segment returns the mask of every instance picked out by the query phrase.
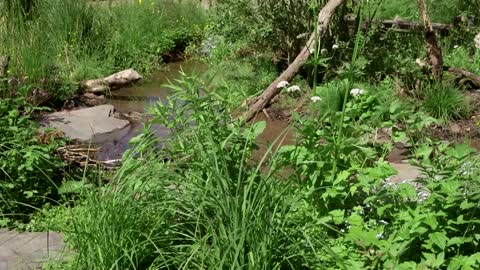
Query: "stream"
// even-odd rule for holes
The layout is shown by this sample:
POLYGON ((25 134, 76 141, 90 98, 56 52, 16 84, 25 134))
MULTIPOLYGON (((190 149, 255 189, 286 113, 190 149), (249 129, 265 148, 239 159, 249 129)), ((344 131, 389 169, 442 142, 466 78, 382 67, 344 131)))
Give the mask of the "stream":
MULTIPOLYGON (((154 106, 160 100, 165 103, 171 90, 164 84, 174 83, 180 76, 180 70, 189 75, 206 72, 206 65, 200 62, 191 60, 179 62, 175 62, 167 64, 161 69, 153 74, 146 80, 139 84, 133 86, 112 91, 110 96, 107 99, 107 104, 113 105, 116 111, 123 114, 135 112, 140 113, 145 113, 147 107, 154 106)), ((143 127, 143 123, 139 121, 134 121, 125 128, 106 134, 96 135, 92 142, 101 148, 97 155, 98 160, 113 160, 120 159, 125 151, 129 148, 129 141, 134 137, 142 133, 143 127)), ((160 138, 165 138, 169 133, 168 129, 159 125, 152 125, 152 131, 160 138)))
MULTIPOLYGON (((191 60, 185 60, 187 61, 170 63, 166 65, 159 71, 151 75, 148 80, 133 86, 112 91, 111 95, 107 100, 107 104, 113 105, 116 111, 123 114, 134 112, 145 113, 148 106, 154 106, 160 99, 165 103, 171 90, 163 85, 173 82, 181 76, 179 71, 182 71, 188 75, 192 75, 198 73, 202 74, 207 71, 207 66, 203 63, 191 60)), ((113 160, 120 159, 125 151, 129 148, 129 141, 134 137, 142 133, 143 127, 143 123, 139 121, 133 122, 125 128, 109 133, 95 136, 92 142, 101 148, 96 157, 98 160, 113 160)), ((281 120, 268 121, 262 113, 255 121, 267 121, 267 126, 264 132, 258 137, 258 141, 260 148, 254 152, 253 157, 259 160, 267 150, 270 144, 275 142, 278 136, 289 126, 288 122, 281 120)), ((153 133, 160 138, 166 138, 169 134, 169 130, 165 127, 158 125, 153 125, 152 128, 153 133)), ((293 128, 286 133, 285 138, 276 142, 275 148, 284 144, 294 144, 293 128)))

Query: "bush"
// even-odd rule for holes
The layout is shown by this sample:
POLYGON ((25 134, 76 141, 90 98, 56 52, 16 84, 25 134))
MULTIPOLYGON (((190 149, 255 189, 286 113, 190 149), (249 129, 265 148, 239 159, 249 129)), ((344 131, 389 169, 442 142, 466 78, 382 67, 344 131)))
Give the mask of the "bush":
POLYGON ((19 222, 28 220, 28 215, 44 204, 56 199, 57 189, 63 178, 64 163, 52 153, 63 143, 50 135, 40 136, 37 132, 36 124, 31 118, 34 108, 29 107, 23 99, 0 99, 0 144, 0 214, 0 226, 11 225, 15 221, 19 222))

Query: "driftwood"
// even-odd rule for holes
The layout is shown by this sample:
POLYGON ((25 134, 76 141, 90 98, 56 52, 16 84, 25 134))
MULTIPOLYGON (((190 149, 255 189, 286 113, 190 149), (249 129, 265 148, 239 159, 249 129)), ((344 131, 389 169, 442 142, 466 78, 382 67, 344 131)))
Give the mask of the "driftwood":
POLYGON ((445 69, 449 72, 461 78, 465 78, 471 81, 474 85, 480 89, 480 76, 477 75, 471 72, 464 69, 452 67, 448 67, 450 68, 445 69))
POLYGON ((0 57, 0 78, 6 77, 9 64, 10 57, 8 56, 4 56, 0 57))
POLYGON ((428 17, 426 5, 424 0, 418 0, 419 11, 420 13, 421 22, 424 27, 425 37, 427 44, 429 59, 428 63, 429 63, 432 69, 432 74, 435 80, 441 81, 443 74, 443 63, 442 52, 437 40, 437 38, 432 24, 428 17))
POLYGON ((315 38, 319 39, 324 36, 328 28, 328 26, 332 16, 337 8, 345 2, 345 0, 330 0, 320 11, 317 23, 317 32, 311 34, 309 39, 306 45, 298 55, 291 65, 275 80, 271 84, 261 95, 246 113, 242 116, 243 120, 248 121, 252 119, 258 112, 262 111, 272 98, 273 98, 282 90, 276 86, 283 81, 290 81, 296 75, 303 64, 308 60, 315 45, 315 38))
POLYGON ((121 164, 121 160, 108 160, 104 161, 96 160, 95 156, 99 149, 93 148, 87 145, 67 145, 57 149, 57 153, 60 155, 61 159, 68 163, 66 164, 73 165, 82 167, 89 166, 101 166, 107 169, 117 165, 121 164))
MULTIPOLYGON (((362 22, 361 28, 364 30, 368 29, 372 25, 380 25, 386 28, 396 28, 406 30, 424 30, 424 26, 421 23, 409 21, 394 19, 396 20, 371 20, 362 22)), ((431 23, 433 30, 438 31, 442 33, 448 33, 453 27, 452 25, 448 24, 435 23, 431 23)), ((345 20, 350 23, 357 23, 357 18, 350 16, 346 16, 345 20)))

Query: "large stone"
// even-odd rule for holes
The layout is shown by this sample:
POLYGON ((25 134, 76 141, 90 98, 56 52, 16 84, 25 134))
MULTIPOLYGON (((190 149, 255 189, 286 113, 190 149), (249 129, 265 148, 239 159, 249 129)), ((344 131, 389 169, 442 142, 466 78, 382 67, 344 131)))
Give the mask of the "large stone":
POLYGON ((101 105, 99 106, 69 111, 64 111, 52 113, 45 116, 42 122, 43 127, 55 128, 64 132, 66 137, 82 141, 91 141, 94 135, 105 134, 126 127, 129 123, 129 121, 120 119, 114 117, 114 107, 111 105, 101 105))
POLYGON ((48 261, 56 261, 64 259, 69 253, 65 247, 62 234, 53 232, 37 233, 20 233, 2 230, 0 230, 0 270, 16 270, 41 269, 41 266, 48 261))
POLYGON ((137 82, 143 78, 138 72, 133 69, 127 69, 111 75, 107 77, 98 79, 90 80, 83 82, 83 87, 87 93, 101 94, 113 89, 119 88, 130 85, 137 82))
POLYGON ((142 79, 142 76, 136 71, 132 69, 128 69, 123 71, 122 71, 109 76, 105 78, 104 79, 104 80, 109 87, 113 89, 123 87, 129 85, 138 81, 142 79))

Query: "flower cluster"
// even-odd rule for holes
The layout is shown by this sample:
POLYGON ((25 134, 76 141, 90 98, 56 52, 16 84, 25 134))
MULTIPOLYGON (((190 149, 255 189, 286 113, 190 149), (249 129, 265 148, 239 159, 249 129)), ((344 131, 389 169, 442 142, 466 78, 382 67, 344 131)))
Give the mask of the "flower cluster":
POLYGON ((480 49, 480 33, 478 33, 475 38, 474 40, 475 44, 475 47, 478 49, 480 49))
POLYGON ((322 100, 321 97, 317 96, 313 96, 309 99, 314 103, 318 102, 322 100))
POLYGON ((289 85, 288 81, 282 81, 278 83, 276 87, 277 88, 283 88, 288 86, 289 85))
POLYGON ((359 88, 355 88, 351 90, 350 93, 351 95, 355 97, 361 95, 363 95, 365 92, 365 90, 359 88))
POLYGON ((299 92, 301 90, 299 86, 295 85, 292 86, 287 88, 286 91, 287 92, 299 92))

